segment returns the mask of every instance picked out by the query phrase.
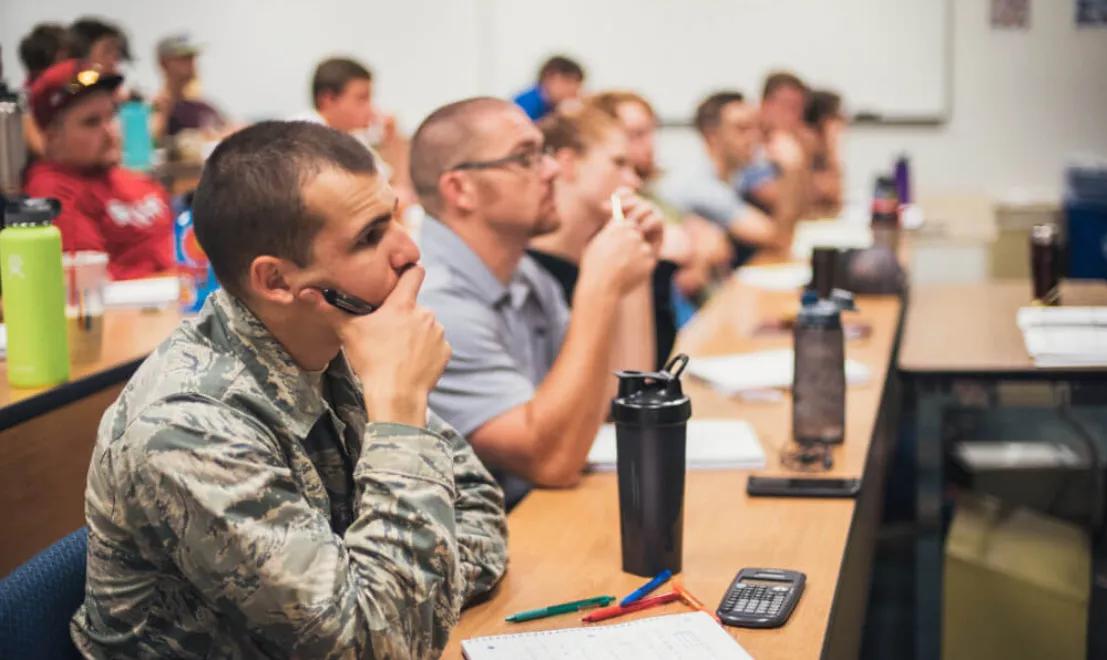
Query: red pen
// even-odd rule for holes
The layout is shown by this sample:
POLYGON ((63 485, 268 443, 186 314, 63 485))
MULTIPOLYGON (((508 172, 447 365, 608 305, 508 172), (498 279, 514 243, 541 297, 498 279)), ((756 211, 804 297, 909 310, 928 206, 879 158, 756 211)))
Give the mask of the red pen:
POLYGON ((625 606, 616 605, 594 610, 581 618, 583 622, 597 622, 613 618, 659 605, 682 600, 681 593, 674 591, 668 593, 639 600, 625 606))

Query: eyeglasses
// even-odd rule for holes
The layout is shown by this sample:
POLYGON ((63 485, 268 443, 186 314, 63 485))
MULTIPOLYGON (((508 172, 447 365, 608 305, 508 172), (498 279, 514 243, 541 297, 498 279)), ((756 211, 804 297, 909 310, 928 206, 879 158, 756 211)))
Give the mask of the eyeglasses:
POLYGON ((485 161, 465 161, 454 166, 450 171, 459 171, 492 169, 504 167, 511 165, 518 165, 525 169, 532 169, 543 161, 545 157, 552 156, 553 150, 548 147, 535 147, 522 152, 497 159, 485 161))

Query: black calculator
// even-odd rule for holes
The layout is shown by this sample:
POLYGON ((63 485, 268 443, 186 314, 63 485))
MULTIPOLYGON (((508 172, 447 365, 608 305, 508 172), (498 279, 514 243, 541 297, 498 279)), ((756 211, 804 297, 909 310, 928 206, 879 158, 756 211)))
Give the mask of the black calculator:
POLYGON ((803 592, 806 578, 804 574, 796 571, 776 569, 745 568, 740 571, 724 595, 716 613, 723 623, 733 626, 751 628, 776 628, 782 626, 789 618, 803 592))

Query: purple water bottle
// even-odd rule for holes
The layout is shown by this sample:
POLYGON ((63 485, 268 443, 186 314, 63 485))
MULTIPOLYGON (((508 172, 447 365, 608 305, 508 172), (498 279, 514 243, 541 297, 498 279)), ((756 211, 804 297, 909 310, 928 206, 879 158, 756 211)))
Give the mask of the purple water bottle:
POLYGON ((894 175, 895 187, 900 204, 907 204, 911 202, 910 191, 910 183, 909 160, 906 154, 901 154, 896 161, 894 171, 894 175))

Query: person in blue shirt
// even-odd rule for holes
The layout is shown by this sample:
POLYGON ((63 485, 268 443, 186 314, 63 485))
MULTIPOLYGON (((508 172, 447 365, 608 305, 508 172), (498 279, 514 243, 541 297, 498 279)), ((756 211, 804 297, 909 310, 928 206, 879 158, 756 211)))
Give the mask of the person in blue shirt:
POLYGON ((557 55, 548 59, 539 70, 538 81, 535 85, 517 95, 514 100, 534 122, 552 112, 563 101, 579 98, 585 75, 583 67, 577 62, 565 56, 557 55))

